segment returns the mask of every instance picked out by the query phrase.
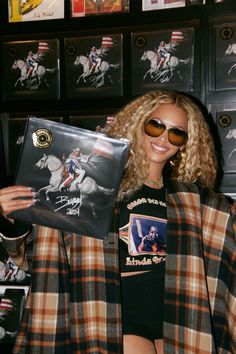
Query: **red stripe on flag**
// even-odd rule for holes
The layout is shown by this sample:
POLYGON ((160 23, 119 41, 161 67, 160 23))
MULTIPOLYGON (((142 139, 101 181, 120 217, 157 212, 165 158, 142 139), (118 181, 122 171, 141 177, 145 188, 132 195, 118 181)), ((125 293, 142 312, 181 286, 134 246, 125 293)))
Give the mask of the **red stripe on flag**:
POLYGON ((113 45, 113 41, 111 37, 106 37, 105 35, 102 39, 102 47, 112 47, 113 45))
POLYGON ((173 33, 172 31, 171 41, 183 41, 184 39, 184 37, 183 32, 179 31, 174 31, 173 33))
POLYGON ((7 310, 9 311, 13 309, 13 305, 11 300, 6 298, 3 298, 1 301, 0 306, 0 310, 7 310))
POLYGON ((40 51, 49 51, 49 46, 47 42, 39 42, 38 49, 40 51))

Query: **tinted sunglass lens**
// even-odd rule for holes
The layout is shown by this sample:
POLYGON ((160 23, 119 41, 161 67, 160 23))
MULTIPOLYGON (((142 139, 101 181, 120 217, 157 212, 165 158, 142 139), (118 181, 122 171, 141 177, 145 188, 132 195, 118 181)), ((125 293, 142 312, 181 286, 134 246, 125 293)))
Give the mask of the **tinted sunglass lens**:
POLYGON ((144 126, 144 130, 146 134, 152 137, 157 137, 161 135, 164 131, 166 128, 164 124, 162 124, 155 120, 151 120, 147 122, 146 122, 144 126))
POLYGON ((170 143, 176 146, 181 146, 185 144, 187 140, 187 133, 179 129, 174 128, 170 128, 168 132, 168 138, 170 143))

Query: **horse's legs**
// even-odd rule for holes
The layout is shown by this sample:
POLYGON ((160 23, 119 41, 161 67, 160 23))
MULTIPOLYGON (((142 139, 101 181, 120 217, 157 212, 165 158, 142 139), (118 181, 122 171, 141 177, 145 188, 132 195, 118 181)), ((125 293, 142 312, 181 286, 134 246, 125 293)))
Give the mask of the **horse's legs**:
POLYGON ((177 72, 179 76, 180 79, 183 80, 183 78, 180 71, 178 69, 177 72))
POLYGON ((25 77, 20 76, 22 77, 18 78, 15 84, 15 88, 20 80, 21 86, 24 86, 23 82, 25 79, 25 77))
POLYGON ((81 78, 82 80, 83 78, 84 83, 86 83, 87 82, 85 78, 91 74, 88 72, 89 73, 85 72, 87 73, 82 73, 79 77, 76 82, 78 84, 81 78))
POLYGON ((78 79, 77 78, 76 84, 78 84, 80 80, 83 76, 85 74, 81 74, 78 79))
POLYGON ((58 187, 59 189, 58 185, 54 185, 56 186, 49 186, 52 188, 47 189, 45 192, 46 200, 49 201, 50 201, 50 199, 48 193, 50 192, 54 192, 58 191, 58 187))
POLYGON ((16 80, 18 81, 16 81, 14 86, 16 87, 18 83, 21 78, 21 77, 16 80))
POLYGON ((231 71, 236 68, 236 64, 232 65, 228 72, 228 75, 230 75, 231 71))
POLYGON ((47 79, 45 77, 43 80, 48 88, 49 87, 51 86, 49 85, 47 79))
POLYGON ((148 70, 147 70, 143 77, 143 80, 145 80, 148 74, 149 72, 150 74, 151 69, 150 69, 148 70))
POLYGON ((153 79, 154 79, 153 74, 156 70, 156 68, 150 68, 150 69, 146 71, 145 76, 144 74, 143 79, 144 81, 149 73, 151 75, 149 76, 153 79))
POLYGON ((110 75, 108 74, 107 76, 111 84, 113 84, 113 81, 110 75))
POLYGON ((104 86, 104 77, 105 73, 101 73, 100 76, 99 74, 96 81, 99 83, 94 86, 98 87, 104 86))
POLYGON ((230 159, 232 156, 236 151, 236 149, 233 149, 230 153, 228 158, 230 159))
POLYGON ((41 76, 37 76, 36 80, 37 78, 36 89, 38 89, 39 88, 42 82, 42 77, 41 76))

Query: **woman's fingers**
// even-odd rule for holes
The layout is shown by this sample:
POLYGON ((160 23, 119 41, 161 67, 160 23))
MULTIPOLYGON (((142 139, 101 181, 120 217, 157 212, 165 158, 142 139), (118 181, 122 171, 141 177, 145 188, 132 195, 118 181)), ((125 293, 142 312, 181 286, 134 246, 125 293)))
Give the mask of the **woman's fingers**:
POLYGON ((34 200, 35 193, 30 187, 20 186, 10 186, 12 187, 7 187, 0 190, 0 213, 5 216, 12 212, 17 210, 26 208, 34 204, 35 202, 35 198, 34 200))

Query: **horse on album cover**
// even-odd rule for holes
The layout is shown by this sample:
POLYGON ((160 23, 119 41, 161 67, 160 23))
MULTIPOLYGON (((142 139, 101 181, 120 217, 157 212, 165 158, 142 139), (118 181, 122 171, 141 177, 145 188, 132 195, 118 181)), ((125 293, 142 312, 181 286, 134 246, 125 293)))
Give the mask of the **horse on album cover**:
MULTIPOLYGON (((64 162, 52 154, 46 155, 44 153, 42 157, 34 166, 35 169, 48 169, 51 175, 49 180, 49 184, 40 188, 36 193, 39 196, 41 192, 45 192, 45 197, 47 202, 51 201, 48 193, 57 192, 63 192, 63 194, 68 193, 74 192, 78 191, 80 196, 79 198, 79 209, 85 201, 89 202, 93 215, 96 216, 95 207, 95 202, 90 197, 99 192, 105 195, 110 195, 113 193, 113 189, 105 188, 97 184, 97 182, 91 177, 87 175, 85 177, 85 171, 82 167, 83 162, 80 161, 80 168, 79 172, 77 167, 73 170, 75 171, 73 178, 71 177, 69 182, 66 185, 65 181, 67 181, 70 176, 66 175, 69 169, 69 162, 70 158, 65 160, 64 162)), ((88 164, 88 160, 84 163, 84 164, 88 164)), ((60 209, 56 209, 56 211, 60 209)))
POLYGON ((49 86, 48 82, 45 76, 46 73, 53 73, 55 72, 55 68, 46 68, 42 65, 38 66, 36 71, 29 74, 28 71, 27 65, 25 61, 20 59, 16 59, 18 60, 15 60, 12 66, 12 69, 17 70, 15 69, 19 69, 21 74, 20 75, 20 76, 15 83, 15 88, 20 82, 21 86, 34 90, 33 89, 37 90, 43 82, 45 83, 48 88, 49 86))

